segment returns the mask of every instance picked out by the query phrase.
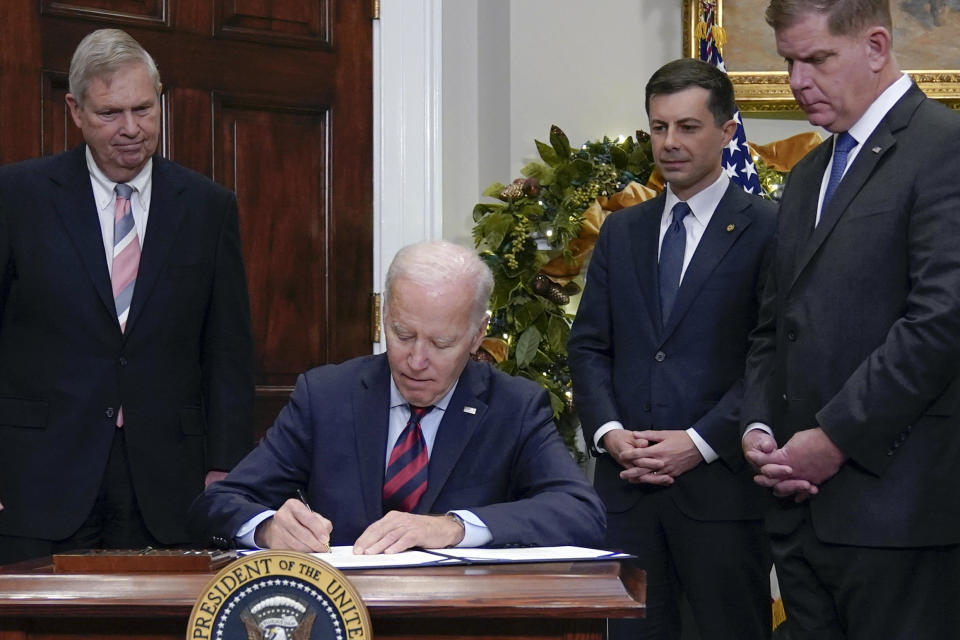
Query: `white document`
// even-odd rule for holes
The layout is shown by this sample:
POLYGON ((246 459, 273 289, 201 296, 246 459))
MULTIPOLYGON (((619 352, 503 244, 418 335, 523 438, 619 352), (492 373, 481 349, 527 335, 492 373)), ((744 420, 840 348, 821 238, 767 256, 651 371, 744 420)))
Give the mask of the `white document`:
POLYGON ((408 551, 392 554, 354 555, 352 551, 353 546, 333 546, 330 553, 311 553, 312 556, 340 569, 358 569, 403 567, 458 563, 445 557, 424 551, 408 551))
MULTIPOLYGON (((470 564, 531 563, 536 562, 601 560, 631 558, 628 554, 575 546, 498 548, 455 548, 412 550, 393 554, 353 555, 352 546, 333 546, 330 552, 309 554, 339 569, 370 569, 427 566, 442 566, 470 564)), ((257 554, 257 550, 240 551, 240 555, 257 554)))
POLYGON ((460 548, 430 549, 426 551, 472 563, 495 563, 561 561, 566 561, 600 559, 618 559, 632 557, 627 554, 589 548, 572 546, 556 546, 550 547, 479 548, 460 548))

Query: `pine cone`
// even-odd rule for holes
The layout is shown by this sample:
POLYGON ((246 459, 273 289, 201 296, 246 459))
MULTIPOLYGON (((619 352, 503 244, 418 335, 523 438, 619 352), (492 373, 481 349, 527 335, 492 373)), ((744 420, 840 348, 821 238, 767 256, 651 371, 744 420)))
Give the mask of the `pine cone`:
POLYGON ((570 299, 568 295, 564 292, 563 287, 542 273, 538 273, 535 277, 532 286, 533 290, 539 295, 560 306, 566 305, 570 299))

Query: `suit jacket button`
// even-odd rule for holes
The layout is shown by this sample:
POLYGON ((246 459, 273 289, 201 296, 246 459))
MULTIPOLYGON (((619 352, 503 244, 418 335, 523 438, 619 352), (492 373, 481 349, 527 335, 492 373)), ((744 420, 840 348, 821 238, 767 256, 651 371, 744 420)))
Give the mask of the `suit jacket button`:
POLYGON ((659 362, 663 362, 666 358, 666 354, 662 351, 658 351, 655 355, 654 357, 655 361, 659 362))
POLYGON ((642 411, 647 412, 651 411, 651 407, 650 403, 646 402, 642 404, 642 411))
POLYGON ((105 416, 108 418, 113 418, 115 414, 115 412, 113 408, 112 407, 108 407, 105 411, 105 416))
POLYGON ((796 341, 797 336, 796 335, 793 331, 791 331, 787 333, 787 338, 790 342, 796 341))
POLYGON ((118 363, 122 366, 126 366, 128 363, 127 359, 124 357, 120 357, 118 363))

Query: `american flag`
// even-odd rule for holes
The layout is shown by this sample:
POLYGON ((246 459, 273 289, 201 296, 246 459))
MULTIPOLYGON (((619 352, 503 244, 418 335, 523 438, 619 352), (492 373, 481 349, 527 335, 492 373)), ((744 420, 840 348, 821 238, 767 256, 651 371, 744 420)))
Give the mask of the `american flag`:
MULTIPOLYGON (((749 151, 740 112, 737 108, 734 113, 734 118, 738 125, 734 136, 723 152, 722 160, 724 169, 730 179, 751 194, 762 194, 756 169, 749 151)), ((727 72, 719 49, 714 38, 714 25, 715 3, 707 0, 701 0, 700 4, 704 22, 706 26, 706 37, 700 39, 700 59, 713 65, 725 73, 727 72)))

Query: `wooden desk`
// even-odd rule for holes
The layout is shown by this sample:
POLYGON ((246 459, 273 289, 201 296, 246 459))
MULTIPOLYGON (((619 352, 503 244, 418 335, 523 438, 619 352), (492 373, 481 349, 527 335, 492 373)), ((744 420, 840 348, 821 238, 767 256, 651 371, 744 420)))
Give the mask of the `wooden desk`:
MULTIPOLYGON (((602 640, 606 617, 642 617, 646 591, 644 572, 623 562, 599 562, 464 566, 352 571, 346 573, 369 608, 376 640, 508 638, 512 640, 531 639, 602 640)), ((55 573, 50 563, 38 561, 0 567, 0 640, 49 640, 115 638, 131 640, 183 640, 193 602, 212 576, 208 574, 77 574, 55 573)))

